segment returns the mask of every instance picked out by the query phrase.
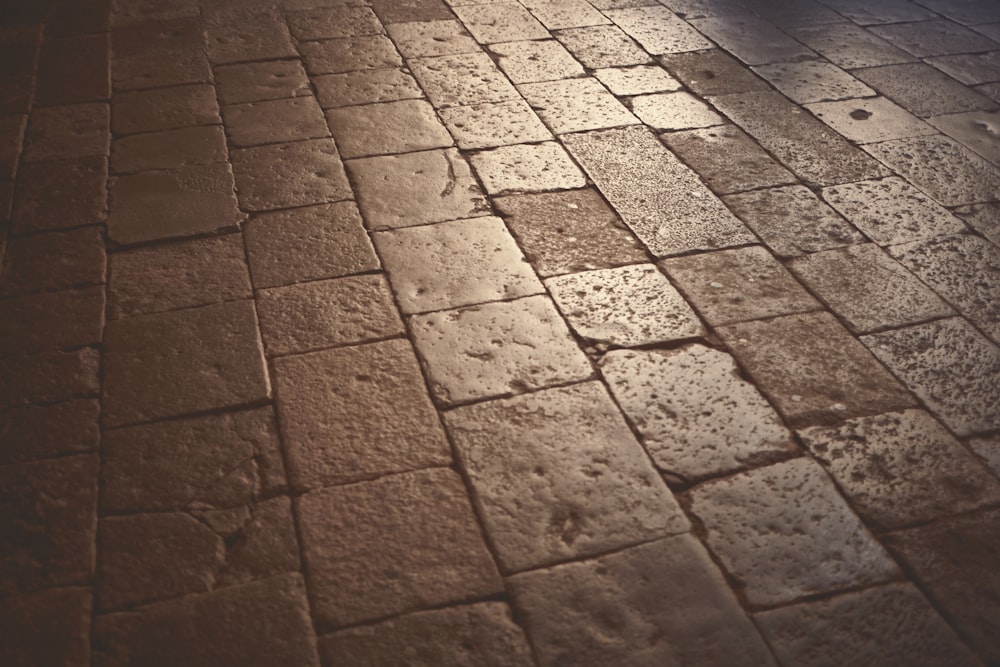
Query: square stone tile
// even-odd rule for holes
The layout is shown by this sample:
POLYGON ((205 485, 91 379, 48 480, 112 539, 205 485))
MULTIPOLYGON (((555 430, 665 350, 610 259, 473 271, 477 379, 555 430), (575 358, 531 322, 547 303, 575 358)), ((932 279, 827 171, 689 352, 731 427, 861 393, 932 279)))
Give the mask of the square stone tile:
POLYGON ((481 598, 503 592, 503 585, 482 536, 460 476, 447 469, 433 469, 385 477, 375 481, 313 491, 298 500, 299 518, 313 610, 321 630, 419 609, 481 598))
POLYGON ((272 287, 316 279, 331 278, 377 270, 380 264, 354 202, 329 204, 255 215, 244 226, 244 236, 252 281, 256 288, 272 287))
POLYGON ((115 90, 135 90, 164 87, 192 83, 210 83, 212 79, 211 68, 204 49, 202 27, 196 16, 168 20, 147 20, 118 28, 111 33, 112 64, 111 69, 112 83, 115 90))
POLYGON ((32 460, 53 458, 69 454, 85 453, 97 450, 101 437, 99 426, 100 403, 94 399, 77 399, 69 401, 42 406, 36 405, 27 405, 3 410, 0 414, 0 465, 32 460))
POLYGON ((375 230, 396 228, 471 217, 489 214, 489 205, 472 174, 468 164, 455 148, 387 156, 380 156, 347 161, 346 165, 351 174, 359 206, 369 229, 375 230))
POLYGON ((260 290, 256 294, 257 306, 265 348, 270 357, 380 339, 405 333, 385 278, 380 275, 363 275, 296 284, 260 290))
POLYGON ((981 111, 932 117, 927 120, 932 125, 954 139, 995 164, 1000 164, 1000 141, 998 141, 996 128, 1000 125, 1000 111, 981 111))
POLYGON ((820 309, 821 307, 765 248, 758 246, 698 254, 664 260, 660 264, 709 324, 716 326, 820 309))
POLYGON ((100 342, 104 322, 105 300, 104 289, 101 285, 88 288, 31 294, 0 300, 0 355, 5 356, 79 347, 100 342))
POLYGON ((937 56, 961 53, 988 51, 997 48, 997 43, 969 29, 948 20, 923 21, 874 26, 870 28, 871 32, 917 57, 937 56))
POLYGON ((714 47, 713 43, 706 38, 689 24, 663 6, 653 5, 640 7, 607 10, 606 15, 626 33, 638 42, 648 53, 656 55, 703 50, 714 47))
POLYGON ((572 78, 585 75, 584 69, 558 41, 550 40, 533 40, 490 44, 489 48, 497 57, 498 65, 509 78, 516 84, 532 82, 549 81, 572 78))
POLYGON ((794 185, 786 187, 759 190, 723 197, 723 201, 754 231, 773 253, 779 257, 789 257, 863 242, 865 237, 804 186, 794 185))
POLYGON ((221 236, 139 248, 111 255, 108 290, 108 317, 115 319, 253 297, 242 236, 238 233, 221 236))
POLYGON ((436 21, 396 23, 387 26, 388 33, 402 54, 408 58, 448 55, 463 53, 473 53, 481 51, 481 47, 468 33, 462 23, 456 20, 434 20, 436 21))
POLYGON ((413 59, 408 63, 414 75, 425 91, 435 108, 510 100, 519 98, 518 93, 486 53, 478 52, 413 59))
POLYGON ((587 359, 577 346, 551 302, 543 296, 532 296, 512 301, 491 303, 458 310, 418 315, 411 318, 411 328, 417 350, 423 358, 429 375, 432 392, 442 403, 455 404, 477 399, 508 395, 546 386, 591 378, 593 371, 587 359))
POLYGON ((808 595, 830 592, 898 578, 901 574, 897 566, 852 511, 821 467, 807 458, 800 458, 699 485, 690 494, 690 511, 702 521, 707 532, 708 545, 739 584, 750 603, 756 605, 774 605, 808 595))
POLYGON ((274 362, 277 391, 277 406, 288 464, 289 482, 296 490, 365 480, 390 473, 451 464, 450 448, 430 399, 413 350, 407 340, 391 340, 279 358, 274 362))
POLYGON ((551 30, 594 25, 609 24, 610 20, 592 5, 584 0, 528 0, 523 3, 531 12, 547 29, 551 30))
POLYGON ((930 66, 922 63, 908 63, 895 65, 862 69, 854 72, 857 77, 915 115, 922 118, 943 114, 996 109, 997 103, 930 66))
POLYGON ((453 10, 476 40, 483 44, 512 41, 516 39, 543 39, 550 36, 548 30, 532 16, 530 12, 518 3, 491 3, 455 6, 453 10))
POLYGON ((312 75, 348 72, 369 69, 403 66, 403 61, 394 44, 388 37, 381 35, 366 35, 368 36, 300 43, 299 48, 304 60, 307 71, 312 75))
POLYGON ((681 89, 682 84, 671 76, 664 68, 654 65, 640 65, 631 67, 607 68, 595 70, 592 74, 615 95, 622 96, 636 95, 663 92, 673 92, 681 89))
POLYGON ((611 351, 602 358, 600 369, 616 400, 637 430, 644 446, 659 469, 675 480, 686 482, 784 458, 798 451, 790 435, 777 414, 753 385, 740 377, 735 361, 728 354, 700 345, 692 345, 671 350, 611 351))
MULTIPOLYGON (((451 19, 454 15, 449 9, 447 4, 441 0, 411 0, 405 3, 400 3, 396 0, 371 0, 371 6, 382 23, 386 25, 407 22, 425 22, 451 19)), ((313 0, 305 0, 309 3, 313 0)), ((336 4, 340 0, 334 0, 336 4)))
POLYGON ((695 93, 704 96, 721 95, 768 90, 769 86, 741 63, 721 49, 710 50, 664 55, 658 59, 673 75, 695 93))
POLYGON ((231 150, 241 206, 246 210, 259 211, 317 204, 349 199, 352 195, 339 154, 332 138, 231 150))
POLYGON ((446 425, 455 442, 460 464, 472 483, 476 503, 504 571, 516 572, 605 552, 690 529, 687 520, 600 382, 592 382, 564 388, 545 390, 533 394, 462 407, 445 414, 446 425))
POLYGON ((562 30, 553 34, 584 67, 591 69, 647 64, 652 59, 636 42, 617 26, 607 25, 599 25, 562 30))
POLYGON ((292 58, 298 56, 288 28, 278 11, 268 8, 240 8, 234 10, 224 11, 204 17, 205 25, 205 44, 209 58, 213 64, 230 63, 264 59, 292 58))
POLYGON ((212 125, 131 135, 113 139, 111 166, 112 172, 117 174, 166 169, 177 169, 189 166, 222 163, 228 160, 226 136, 221 126, 212 125))
POLYGON ((537 144, 522 144, 500 147, 476 153, 470 156, 470 160, 486 191, 492 195, 516 192, 535 192, 584 187, 587 180, 562 146, 553 141, 537 144))
MULTIPOLYGON (((97 101, 107 100, 110 96, 110 71, 109 66, 110 42, 106 24, 102 26, 94 26, 93 34, 85 34, 56 38, 56 18, 54 14, 46 29, 46 39, 39 54, 34 107, 97 101)), ((100 2, 91 6, 100 12, 100 2)), ((83 9, 87 5, 77 5, 83 9)))
POLYGON ((1000 80, 1000 50, 977 54, 950 55, 928 58, 924 61, 966 85, 976 85, 1000 80))
POLYGON ((566 664, 580 665, 709 664, 773 666, 775 662, 702 545, 691 535, 682 535, 639 546, 591 560, 576 562, 517 575, 508 580, 515 608, 544 667, 566 664))
POLYGON ((344 38, 383 34, 384 30, 376 15, 369 7, 344 4, 338 4, 331 6, 319 6, 309 9, 287 12, 286 17, 291 34, 299 41, 344 38))
POLYGON ((751 69, 792 100, 800 104, 825 101, 870 97, 877 93, 850 74, 830 63, 816 60, 808 60, 797 62, 785 62, 756 66, 751 69))
POLYGON ((855 339, 827 312, 783 316, 769 320, 748 322, 720 327, 716 330, 752 379, 792 426, 797 427, 858 416, 865 416, 914 406, 914 400, 906 389, 855 339))
POLYGON ((433 107, 427 101, 412 99, 329 110, 327 114, 330 127, 342 156, 347 159, 368 156, 410 152, 452 146, 452 137, 436 115, 433 107))
POLYGON ((270 392, 253 302, 246 300, 218 304, 205 307, 137 317, 109 322, 105 329, 103 345, 103 420, 106 425, 115 426, 269 399, 270 392))
POLYGON ((46 660, 71 667, 82 667, 90 663, 90 635, 92 600, 92 593, 84 587, 50 589, 4 599, 0 604, 0 632, 5 638, 5 645, 0 651, 0 659, 9 664, 44 664, 46 660))
POLYGON ((107 215, 107 187, 108 171, 107 160, 102 157, 88 157, 74 160, 21 165, 13 195, 10 232, 14 234, 63 229, 91 225, 103 221, 107 215))
POLYGON ((555 302, 577 335, 586 340, 623 347, 632 347, 699 336, 705 333, 700 321, 687 303, 664 276, 651 263, 590 271, 547 279, 545 283, 555 302))
POLYGON ((0 358, 0 407, 6 408, 33 403, 53 403, 74 398, 97 396, 101 381, 99 376, 100 352, 91 346, 67 352, 63 351, 48 351, 36 354, 0 358))
POLYGON ((313 78, 320 105, 325 109, 364 104, 419 98, 423 96, 423 92, 409 73, 400 67, 364 70, 319 76, 313 78))
POLYGON ((305 96, 310 94, 308 79, 300 60, 275 60, 219 66, 214 69, 219 102, 226 105, 305 96))
POLYGON ((3 265, 0 271, 0 294, 5 297, 42 291, 59 290, 101 284, 105 279, 106 257, 104 243, 99 226, 90 226, 66 232, 56 232, 13 238, 7 241, 3 265))
POLYGON ((284 99, 261 101, 222 107, 223 120, 232 146, 237 147, 262 145, 328 137, 329 133, 322 111, 316 99, 310 95, 284 99))
POLYGON ((547 82, 521 84, 518 89, 543 120, 556 134, 606 128, 637 123, 636 118, 594 78, 581 78, 547 82))
POLYGON ((848 22, 811 26, 802 26, 789 29, 789 33, 797 40, 805 44, 838 66, 847 69, 881 66, 916 61, 913 56, 887 42, 861 26, 848 22))
POLYGON ((124 91, 115 95, 115 101, 111 113, 111 127, 115 135, 183 128, 200 125, 222 124, 214 86, 200 84, 138 91, 124 91))
POLYGON ((502 221, 493 216, 378 232, 374 236, 375 244, 383 260, 401 309, 405 313, 425 312, 514 298, 544 292, 542 286, 502 221))
POLYGON ((25 138, 22 159, 26 162, 39 162, 80 158, 90 156, 108 156, 110 148, 110 116, 109 105, 105 103, 88 103, 35 109, 31 115, 31 120, 25 138))
POLYGON ((836 0, 829 5, 835 6, 837 12, 849 20, 861 26, 925 20, 936 18, 935 14, 926 8, 906 0, 883 0, 876 4, 870 3, 865 0, 836 0))
POLYGON ((917 118, 887 99, 880 97, 873 97, 868 99, 818 103, 805 105, 810 112, 843 136, 852 141, 859 143, 869 143, 937 133, 934 128, 917 118))
POLYGON ((695 19, 690 22, 695 28, 748 65, 758 65, 778 62, 804 60, 815 57, 815 53, 781 31, 767 20, 748 14, 736 14, 736 15, 695 19))
POLYGON ((460 149, 473 149, 502 146, 523 143, 544 141, 554 138, 527 103, 520 99, 506 102, 480 104, 442 109, 439 113, 446 126, 454 137, 460 149))
POLYGON ((631 110, 645 123, 654 128, 664 130, 678 130, 704 127, 723 124, 725 120, 703 102, 686 92, 675 92, 636 96, 630 102, 631 110))

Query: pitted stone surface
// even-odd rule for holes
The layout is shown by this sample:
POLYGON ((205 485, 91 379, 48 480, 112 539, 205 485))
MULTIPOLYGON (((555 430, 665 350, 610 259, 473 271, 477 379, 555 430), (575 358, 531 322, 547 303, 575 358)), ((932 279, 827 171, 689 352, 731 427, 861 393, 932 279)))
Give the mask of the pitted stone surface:
POLYGON ((944 72, 953 78, 968 85, 974 85, 998 81, 1000 77, 998 70, 1000 66, 1000 50, 986 52, 988 53, 952 55, 929 58, 925 59, 927 63, 944 72))
POLYGON ((84 667, 90 664, 91 591, 83 587, 70 587, 45 590, 23 595, 8 597, 0 601, 0 632, 4 637, 4 644, 0 649, 0 661, 8 665, 56 664, 68 667, 84 667))
POLYGON ((326 112, 330 127, 342 156, 346 159, 376 155, 403 153, 452 146, 452 137, 436 115, 432 106, 424 100, 412 99, 336 109, 326 112))
POLYGON ((340 38, 382 34, 384 30, 375 13, 367 6, 336 5, 332 6, 318 6, 307 10, 289 12, 286 16, 292 35, 300 41, 340 38))
POLYGON ((735 362, 727 354, 699 345, 692 345, 669 351, 611 351, 601 361, 601 370, 616 400, 635 426, 658 468, 683 479, 690 480, 727 472, 781 458, 795 452, 796 447, 774 411, 752 385, 739 377, 735 362))
POLYGON ((982 460, 990 468, 1000 477, 1000 435, 994 435, 975 438, 970 439, 967 444, 982 460))
POLYGON ((757 91, 769 90, 768 85, 720 48, 702 51, 661 56, 659 60, 673 75, 693 91, 703 96, 721 95, 757 91))
POLYGON ((29 164, 22 164, 18 171, 17 184, 13 191, 13 207, 11 215, 11 233, 21 233, 65 229, 98 223, 107 217, 107 187, 108 171, 107 160, 102 157, 88 157, 75 160, 29 164))
POLYGON ((112 171, 119 174, 162 169, 177 169, 192 165, 207 165, 226 161, 227 155, 225 135, 221 126, 201 126, 173 130, 138 134, 118 138, 113 141, 111 164, 112 171))
POLYGON ((489 48, 497 57, 499 67, 516 84, 564 79, 585 75, 584 69, 559 42, 552 40, 533 40, 491 44, 489 48))
POLYGON ((104 282, 106 258, 100 226, 90 226, 70 231, 48 233, 10 239, 7 243, 3 266, 0 270, 0 295, 6 296, 95 285, 104 282))
POLYGON ((421 85, 436 108, 516 99, 518 95, 508 79, 500 72, 487 54, 478 52, 413 59, 409 63, 414 75, 421 85))
POLYGON ((334 39, 315 42, 306 42, 299 45, 307 71, 311 74, 329 74, 388 67, 399 67, 404 64, 391 39, 382 35, 367 35, 367 36, 342 39, 334 39))
POLYGON ((631 67, 607 68, 595 70, 592 74, 615 95, 634 95, 664 92, 673 92, 681 89, 681 83, 675 79, 663 68, 655 65, 639 65, 631 67))
POLYGON ((738 14, 730 16, 696 19, 689 23, 745 63, 751 65, 808 59, 815 57, 815 53, 779 30, 772 24, 767 21, 748 14, 738 14))
POLYGON ((935 18, 935 14, 926 8, 906 0, 884 0, 876 4, 861 0, 836 0, 835 4, 837 12, 849 20, 863 26, 891 23, 926 20, 935 18))
POLYGON ((808 110, 833 129, 851 141, 858 143, 869 143, 924 135, 935 134, 934 128, 909 113, 889 100, 881 97, 872 97, 867 99, 817 103, 805 105, 808 110))
POLYGON ((723 124, 725 120, 703 102, 688 93, 680 92, 645 95, 634 97, 630 102, 632 111, 645 123, 653 128, 665 130, 677 130, 704 127, 723 124))
POLYGON ((317 90, 317 98, 324 109, 418 98, 422 97, 423 92, 409 73, 401 68, 383 68, 355 71, 314 77, 313 81, 317 90))
POLYGON ((595 6, 585 0, 525 0, 523 3, 542 24, 550 30, 607 24, 611 21, 603 14, 595 9, 595 6))
POLYGON ((928 119, 929 123, 951 137, 995 164, 1000 164, 1000 141, 997 136, 1000 132, 1000 112, 996 111, 987 112, 983 111, 933 117, 928 119))
POLYGON ((969 29, 949 20, 934 20, 874 26, 870 28, 871 32, 915 56, 922 57, 947 55, 960 53, 988 51, 998 47, 997 43, 969 29))
POLYGON ((504 571, 517 572, 616 549, 688 529, 690 525, 600 383, 592 382, 565 388, 546 390, 518 397, 462 407, 446 413, 445 422, 456 445, 459 462, 471 481, 477 506, 504 571))
POLYGON ((715 45, 687 23, 679 18, 665 7, 655 5, 606 11, 606 15, 626 33, 634 39, 649 53, 655 55, 696 51, 711 48, 715 45))
POLYGON ((232 150, 232 155, 240 201, 245 209, 257 211, 323 203, 348 199, 351 193, 336 146, 332 139, 318 139, 304 142, 280 144, 232 150))
POLYGON ((915 115, 922 118, 949 113, 996 109, 998 105, 988 98, 959 83, 932 67, 922 63, 913 63, 863 69, 853 72, 857 77, 915 115))
POLYGON ((32 403, 52 403, 73 398, 98 395, 101 381, 99 377, 100 352, 96 349, 88 347, 69 352, 49 351, 32 355, 0 358, 0 406, 5 408, 32 403))
POLYGON ((643 64, 650 63, 650 56, 624 32, 616 26, 606 25, 573 28, 559 31, 553 34, 583 66, 592 69, 643 64))
POLYGON ((109 132, 109 105, 105 103, 88 103, 36 109, 31 115, 31 122, 25 135, 22 158, 26 162, 39 162, 80 158, 90 156, 107 156, 109 152, 110 137, 109 132))
POLYGON ((99 429, 99 405, 95 399, 79 399, 45 406, 32 405, 0 410, 0 464, 4 465, 21 461, 51 458, 61 455, 86 452, 96 450, 101 437, 99 429))
POLYGON ((843 99, 868 97, 877 94, 873 90, 846 72, 831 63, 815 60, 809 60, 798 62, 786 62, 757 66, 751 69, 767 80, 781 92, 799 104, 843 99))
POLYGON ((805 457, 702 484, 690 492, 691 512, 701 520, 707 531, 707 543, 738 582, 750 603, 756 605, 770 605, 792 601, 800 597, 885 581, 899 577, 899 569, 851 510, 820 466, 805 457))
POLYGON ((680 535, 598 558, 517 575, 509 579, 515 609, 523 620, 542 667, 571 664, 586 667, 624 663, 643 667, 704 663, 764 666, 775 664, 766 647, 700 543, 689 535, 680 535))
POLYGON ((288 29, 278 11, 268 8, 246 8, 237 6, 233 8, 220 8, 204 14, 206 51, 213 64, 229 63, 268 58, 272 59, 298 57, 288 29))
POLYGON ((456 140, 458 146, 463 149, 474 149, 543 141, 551 139, 552 135, 524 100, 512 100, 507 102, 491 103, 446 108, 439 112, 442 119, 456 140))
POLYGON ((518 89, 532 107, 536 110, 543 121, 557 134, 612 127, 637 123, 635 117, 595 79, 589 77, 546 82, 521 84, 518 89))
POLYGON ((105 299, 103 286, 94 286, 88 288, 33 294, 0 300, 0 356, 27 354, 49 350, 75 348, 99 342, 104 321, 105 299))
POLYGON ((486 191, 491 194, 505 194, 513 192, 534 192, 584 187, 587 181, 561 145, 553 141, 536 144, 522 144, 500 147, 473 154, 470 160, 486 191))
POLYGON ((299 60, 275 60, 222 66, 215 68, 214 73, 219 101, 225 105, 289 98, 309 95, 309 81, 299 60))
POLYGON ((503 592, 503 583, 485 545, 460 477, 449 469, 433 469, 379 478, 375 481, 313 491, 301 497, 297 503, 313 611, 320 628, 334 627, 444 604, 480 598, 503 592))
POLYGON ((451 461, 448 444, 427 394, 425 384, 412 349, 406 341, 394 340, 280 358, 274 362, 278 392, 277 404, 288 462, 289 482, 297 489, 352 482, 381 475, 435 465, 448 465, 451 461))
POLYGON ((970 226, 1000 247, 1000 202, 988 202, 986 203, 978 204, 956 208, 954 212, 970 226))
POLYGON ((212 86, 199 84, 138 91, 124 91, 116 94, 111 116, 111 129, 117 135, 160 130, 177 129, 200 125, 221 124, 220 113, 215 91, 212 86))
POLYGON ((413 58, 479 52, 481 48, 458 20, 434 20, 436 21, 395 23, 387 26, 388 33, 404 57, 413 58))
POLYGON ((284 99, 259 101, 223 107, 222 113, 231 146, 242 147, 320 138, 329 136, 323 114, 315 98, 310 95, 284 99))
POLYGON ((911 55, 887 42, 860 26, 847 22, 813 26, 803 26, 790 29, 790 34, 838 66, 846 69, 863 68, 911 62, 918 60, 911 55))
POLYGON ((516 39, 541 39, 549 36, 548 31, 519 3, 498 2, 482 4, 457 5, 452 8, 475 39, 482 44, 512 41, 516 39))

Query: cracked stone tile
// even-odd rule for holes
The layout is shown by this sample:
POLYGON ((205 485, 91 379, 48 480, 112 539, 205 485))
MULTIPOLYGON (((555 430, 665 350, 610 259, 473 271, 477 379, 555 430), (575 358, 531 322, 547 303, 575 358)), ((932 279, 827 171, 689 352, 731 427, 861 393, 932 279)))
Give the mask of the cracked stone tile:
POLYGON ((610 25, 600 25, 577 28, 572 28, 555 32, 553 36, 585 67, 592 69, 645 64, 651 61, 650 56, 620 28, 610 25))
POLYGON ((659 58, 660 63, 669 70, 673 76, 684 83, 688 88, 702 96, 708 96, 769 90, 769 86, 751 71, 721 49, 712 49, 703 51, 664 55, 659 58))
MULTIPOLYGON (((782 32, 769 21, 746 14, 735 14, 730 16, 696 19, 689 21, 695 28, 748 65, 758 65, 779 62, 804 60, 813 58, 817 55, 811 50, 782 32)), ((710 44, 702 48, 710 48, 710 44)))
POLYGON ((309 84, 305 71, 299 60, 277 60, 220 66, 214 69, 219 102, 224 105, 228 105, 277 99, 283 99, 310 95, 309 84))
POLYGON ((551 134, 524 100, 512 100, 508 102, 488 103, 442 109, 439 113, 446 126, 454 137, 459 148, 466 149, 486 148, 523 143, 546 141, 553 138, 551 134))
POLYGON ((659 469, 672 476, 686 481, 726 473, 780 459, 795 453, 797 448, 772 407, 750 383, 740 378, 735 362, 728 354, 699 345, 691 345, 668 351, 611 351, 602 358, 601 371, 618 403, 637 429, 642 443, 659 469))
POLYGON ((418 98, 423 97, 423 92, 409 73, 402 68, 380 68, 313 77, 318 99, 322 108, 326 109, 418 98))
POLYGON ((605 128, 637 123, 636 118, 594 78, 581 78, 548 82, 521 84, 518 89, 547 125, 557 134, 605 128))
POLYGON ((929 64, 964 84, 973 85, 1000 81, 1000 49, 990 52, 978 54, 963 54, 934 57, 923 59, 929 64))
POLYGON ((223 120, 232 146, 239 147, 288 142, 326 137, 330 135, 321 109, 315 98, 310 95, 278 100, 269 100, 222 107, 223 120))
POLYGON ((437 20, 422 22, 395 23, 387 26, 388 33, 402 54, 408 58, 448 55, 464 53, 473 53, 481 51, 481 47, 467 32, 461 22, 454 20, 437 20))
POLYGON ((592 5, 584 0, 527 0, 523 3, 536 18, 549 30, 553 30, 606 24, 611 23, 609 19, 592 5))
POLYGON ((93 348, 82 348, 71 352, 51 351, 31 355, 0 358, 0 409, 34 403, 53 403, 73 398, 97 396, 100 384, 98 373, 100 362, 100 352, 93 348))
POLYGON ((25 134, 22 158, 23 162, 39 162, 74 159, 92 156, 108 156, 110 149, 110 112, 108 103, 87 103, 34 109, 31 115, 31 121, 25 134))
POLYGON ((955 214, 962 218, 967 224, 1000 247, 1000 202, 988 202, 980 204, 965 206, 954 209, 955 214))
POLYGON ((96 450, 100 439, 99 426, 99 404, 95 399, 78 399, 49 405, 28 405, 4 409, 0 414, 0 466, 25 461, 52 458, 64 455, 85 453, 96 450))
POLYGON ((447 147, 453 145, 452 137, 436 115, 433 107, 424 100, 412 99, 329 110, 327 117, 340 153, 346 159, 378 155, 393 154, 447 147))
POLYGON ((789 33, 797 40, 805 44, 838 66, 847 69, 862 68, 911 62, 917 60, 913 56, 878 37, 863 27, 849 23, 835 23, 817 26, 803 26, 789 29, 789 33))
POLYGON ((804 105, 814 115, 843 136, 856 143, 870 143, 924 135, 935 134, 934 128, 909 113, 889 100, 881 97, 873 97, 867 99, 817 103, 804 105))
POLYGON ((291 34, 299 41, 344 38, 383 34, 385 30, 375 14, 368 6, 339 5, 287 12, 286 17, 291 34))
POLYGON ((952 113, 997 109, 997 103, 990 99, 961 84, 945 74, 924 63, 909 63, 856 70, 853 75, 920 118, 952 113))
POLYGON ((758 74, 795 102, 802 104, 816 102, 875 96, 875 91, 835 65, 821 61, 801 61, 803 62, 779 63, 756 66, 751 68, 758 74))
POLYGON ((485 189, 491 195, 519 192, 535 192, 582 187, 586 185, 586 179, 561 145, 554 141, 537 144, 523 144, 500 147, 472 154, 469 158, 485 189))
POLYGON ((986 51, 997 48, 997 43, 969 29, 948 20, 929 20, 915 22, 873 26, 870 31, 889 42, 918 57, 925 57, 986 51))
POLYGON ((385 35, 367 35, 365 36, 300 43, 299 48, 304 60, 306 69, 311 75, 336 73, 388 67, 402 67, 403 61, 393 42, 385 35))
POLYGON ((111 128, 115 135, 119 135, 160 130, 179 129, 193 126, 222 124, 214 86, 198 84, 138 91, 125 91, 115 94, 115 103, 111 111, 111 128))
POLYGON ((55 232, 12 238, 7 241, 3 265, 0 269, 0 295, 7 297, 44 291, 68 289, 100 284, 105 281, 106 253, 100 227, 95 225, 64 232, 55 232))
POLYGON ((714 47, 713 43, 706 38, 689 24, 664 7, 656 5, 614 10, 606 10, 605 15, 637 42, 648 53, 655 55, 696 51, 714 47))
POLYGON ((682 89, 682 84, 671 76, 666 70, 659 66, 653 65, 640 65, 629 67, 596 69, 592 74, 616 96, 625 96, 664 92, 674 92, 682 89))
POLYGON ((996 164, 1000 164, 1000 111, 990 112, 972 112, 932 117, 927 120, 930 124, 986 159, 996 164))
POLYGON ((649 126, 662 130, 678 130, 705 127, 724 124, 724 119, 698 98, 686 92, 675 92, 639 96, 631 98, 630 105, 633 113, 649 126))
POLYGON ((203 17, 205 28, 205 45, 208 56, 213 64, 229 63, 262 59, 290 58, 298 56, 288 28, 278 11, 272 9, 240 7, 213 12, 203 17))
POLYGON ((133 90, 164 87, 192 83, 210 83, 212 79, 211 67, 204 51, 202 27, 196 16, 170 20, 154 21, 148 20, 113 30, 111 34, 112 63, 111 68, 112 83, 115 90, 133 90))
POLYGON ((424 89, 435 108, 491 102, 497 102, 519 98, 518 94, 508 79, 504 76, 486 53, 481 52, 414 59, 408 63, 414 75, 424 89))
POLYGON ((259 211, 324 203, 348 199, 352 193, 333 139, 318 139, 308 141, 235 149, 231 153, 241 205, 247 210, 259 211))
POLYGON ((0 601, 0 633, 5 637, 4 645, 0 650, 0 659, 6 664, 43 664, 47 661, 68 667, 84 667, 90 664, 90 636, 92 597, 90 590, 84 587, 70 587, 45 590, 17 596, 8 597, 0 601))
POLYGON ((543 39, 549 37, 549 31, 531 15, 532 14, 519 3, 499 3, 464 5, 452 7, 455 13, 478 42, 483 44, 512 41, 516 39, 543 39))
POLYGON ((206 165, 226 162, 228 158, 226 138, 222 126, 202 126, 181 129, 144 133, 113 139, 111 165, 112 172, 117 174, 166 169, 178 169, 188 166, 206 165))
POLYGON ((574 78, 585 75, 584 69, 558 41, 550 40, 534 40, 491 44, 488 49, 496 55, 499 68, 516 84, 574 78))
POLYGON ((101 285, 88 288, 31 294, 0 300, 0 355, 5 356, 79 347, 100 342, 104 320, 105 300, 104 289, 101 285))

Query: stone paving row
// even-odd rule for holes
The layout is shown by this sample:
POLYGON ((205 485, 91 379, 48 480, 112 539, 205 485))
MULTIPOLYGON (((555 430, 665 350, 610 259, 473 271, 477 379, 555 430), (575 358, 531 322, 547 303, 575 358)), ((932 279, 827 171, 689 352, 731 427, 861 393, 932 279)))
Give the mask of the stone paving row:
POLYGON ((4 4, 0 24, 0 660, 3 665, 1000 665, 1000 141, 1000 6, 991 0, 508 0, 51 0, 4 4))

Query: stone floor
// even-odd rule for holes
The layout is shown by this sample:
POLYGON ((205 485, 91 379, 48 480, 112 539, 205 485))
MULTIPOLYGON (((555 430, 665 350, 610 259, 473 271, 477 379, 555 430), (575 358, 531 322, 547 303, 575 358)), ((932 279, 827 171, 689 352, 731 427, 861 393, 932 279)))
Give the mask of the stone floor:
POLYGON ((0 665, 335 666, 1000 665, 1000 1, 969 0, 5 0, 0 17, 0 665))

